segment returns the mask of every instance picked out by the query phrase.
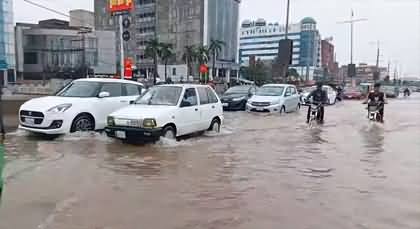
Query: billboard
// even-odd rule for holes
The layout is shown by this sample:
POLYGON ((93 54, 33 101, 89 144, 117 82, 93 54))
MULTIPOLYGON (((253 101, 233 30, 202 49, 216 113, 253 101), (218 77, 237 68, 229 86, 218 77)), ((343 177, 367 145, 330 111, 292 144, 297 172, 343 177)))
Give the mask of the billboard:
POLYGON ((112 13, 116 13, 130 11, 133 9, 134 5, 133 0, 108 0, 109 2, 109 11, 112 13))

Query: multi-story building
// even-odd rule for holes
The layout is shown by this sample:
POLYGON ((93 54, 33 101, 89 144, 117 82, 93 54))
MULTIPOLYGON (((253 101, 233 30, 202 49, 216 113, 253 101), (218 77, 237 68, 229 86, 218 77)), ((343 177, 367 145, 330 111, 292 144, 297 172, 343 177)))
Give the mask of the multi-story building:
POLYGON ((86 31, 84 27, 76 27, 70 26, 68 21, 52 19, 41 21, 37 24, 17 23, 15 28, 16 40, 16 58, 17 74, 19 79, 26 79, 37 80, 53 78, 79 78, 86 77, 88 73, 98 75, 107 75, 111 76, 116 74, 116 66, 115 33, 108 31, 86 31))
POLYGON ((93 28, 95 27, 94 22, 94 13, 90 11, 81 9, 75 9, 77 10, 72 10, 69 12, 70 18, 69 25, 73 27, 82 27, 93 28))
POLYGON ((321 65, 324 71, 324 76, 329 77, 329 78, 334 80, 338 80, 338 63, 336 62, 335 55, 335 48, 333 44, 331 43, 332 39, 332 38, 328 39, 325 39, 321 41, 321 65))
POLYGON ((13 17, 13 11, 12 0, 2 0, 0 3, 0 86, 5 85, 9 82, 15 82, 16 79, 15 74, 15 47, 14 40, 13 17))
MULTIPOLYGON (((278 23, 267 23, 264 19, 259 19, 256 21, 245 20, 242 24, 240 32, 239 55, 240 63, 245 66, 248 65, 250 56, 255 56, 256 59, 273 61, 279 54, 279 41, 285 39, 285 26, 278 23)), ((312 18, 308 17, 301 20, 300 23, 289 25, 289 31, 288 38, 293 41, 292 63, 291 67, 296 68, 299 74, 307 75, 310 80, 317 74, 318 70, 321 66, 321 41, 320 34, 317 28, 317 22, 312 18)))
MULTIPOLYGON (((237 44, 239 17, 239 8, 240 0, 175 0, 169 1, 147 0, 135 1, 135 8, 132 12, 124 16, 131 19, 132 24, 129 30, 131 34, 131 40, 125 43, 125 56, 133 58, 137 67, 140 71, 141 75, 146 76, 148 72, 152 71, 154 67, 151 60, 145 56, 146 41, 156 38, 161 42, 172 44, 176 54, 169 64, 174 67, 185 64, 182 58, 184 51, 186 45, 209 45, 211 39, 219 40, 225 43, 219 56, 216 62, 217 75, 222 76, 236 75, 239 65, 237 65, 237 44)), ((112 30, 116 31, 117 27, 116 18, 113 18, 107 10, 107 6, 106 1, 95 1, 95 24, 98 29, 112 30)), ((169 72, 175 72, 170 69, 169 72)))

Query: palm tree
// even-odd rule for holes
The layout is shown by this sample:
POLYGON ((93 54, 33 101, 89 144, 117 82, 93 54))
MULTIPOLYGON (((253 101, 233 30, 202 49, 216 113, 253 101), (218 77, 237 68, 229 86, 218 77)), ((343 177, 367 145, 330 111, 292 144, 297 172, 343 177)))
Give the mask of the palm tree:
POLYGON ((216 61, 220 52, 222 51, 222 47, 226 44, 224 42, 219 40, 211 39, 209 49, 209 51, 212 56, 212 75, 214 79, 216 75, 216 66, 215 68, 216 61))
POLYGON ((187 67, 187 81, 189 81, 189 75, 193 74, 192 71, 192 66, 193 62, 197 60, 197 47, 193 45, 189 46, 185 46, 184 49, 184 53, 182 58, 185 63, 186 63, 187 67))
POLYGON ((168 61, 173 57, 175 53, 174 53, 172 44, 162 43, 160 45, 160 57, 164 63, 165 67, 165 82, 167 79, 167 69, 168 61))
MULTIPOLYGON (((206 46, 201 46, 197 47, 197 60, 200 65, 207 64, 209 60, 209 48, 206 46)), ((200 75, 200 81, 202 80, 201 75, 201 72, 200 75)), ((205 81, 206 81, 206 79, 202 79, 205 81)))
POLYGON ((161 51, 161 43, 157 40, 159 39, 152 39, 148 41, 146 41, 146 43, 145 56, 153 59, 154 69, 153 78, 154 76, 154 84, 156 84, 156 79, 158 74, 157 69, 158 61, 161 51))

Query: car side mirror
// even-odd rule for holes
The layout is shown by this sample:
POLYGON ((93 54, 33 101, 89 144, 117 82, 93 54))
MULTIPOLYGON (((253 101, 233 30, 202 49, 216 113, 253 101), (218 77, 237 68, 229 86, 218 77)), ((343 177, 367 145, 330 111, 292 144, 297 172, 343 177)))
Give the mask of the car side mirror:
POLYGON ((182 108, 183 107, 187 107, 191 106, 191 103, 189 101, 183 100, 182 101, 180 107, 182 108))
POLYGON ((291 96, 291 93, 287 93, 286 92, 285 97, 287 97, 291 96))
POLYGON ((103 98, 110 97, 110 93, 105 91, 101 92, 100 92, 98 96, 99 98, 103 98))
POLYGON ((130 101, 129 104, 131 105, 135 103, 135 101, 130 101))

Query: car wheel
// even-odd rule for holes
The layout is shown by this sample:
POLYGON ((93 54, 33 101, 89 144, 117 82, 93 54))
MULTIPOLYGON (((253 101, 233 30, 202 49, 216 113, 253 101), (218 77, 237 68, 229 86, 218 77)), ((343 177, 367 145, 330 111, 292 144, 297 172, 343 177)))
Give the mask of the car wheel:
POLYGON ((286 113, 286 107, 283 105, 280 110, 280 114, 282 114, 286 113))
POLYGON ((162 133, 162 137, 168 139, 176 139, 176 132, 174 128, 175 127, 170 126, 166 126, 163 130, 162 133))
POLYGON ((221 128, 221 124, 219 119, 215 118, 214 118, 211 123, 210 127, 209 127, 208 131, 212 131, 218 133, 220 133, 221 128))
POLYGON ((95 124, 93 119, 90 115, 84 114, 77 116, 73 121, 71 128, 71 132, 84 131, 93 131, 95 127, 95 124))

